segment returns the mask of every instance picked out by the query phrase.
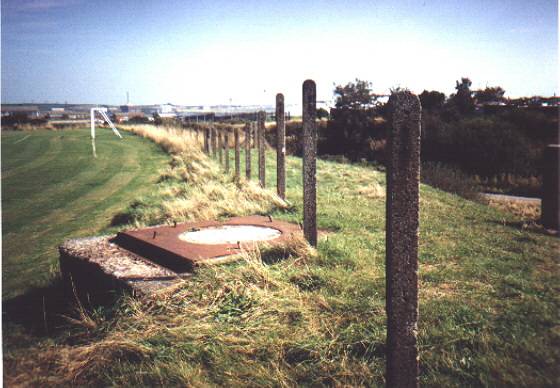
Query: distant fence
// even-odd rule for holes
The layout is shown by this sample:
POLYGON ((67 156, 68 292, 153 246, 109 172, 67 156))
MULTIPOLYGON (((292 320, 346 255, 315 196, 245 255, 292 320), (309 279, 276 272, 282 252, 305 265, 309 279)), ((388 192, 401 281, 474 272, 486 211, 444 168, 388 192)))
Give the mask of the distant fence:
MULTIPOLYGON (((192 114, 179 118, 185 123, 216 122, 237 122, 258 121, 258 111, 254 112, 238 112, 229 114, 227 113, 218 113, 212 112, 197 114, 192 114)), ((274 112, 265 112, 264 110, 266 118, 266 121, 276 121, 276 116, 274 112)), ((291 118, 290 112, 286 112, 285 116, 286 120, 290 120, 291 118)))

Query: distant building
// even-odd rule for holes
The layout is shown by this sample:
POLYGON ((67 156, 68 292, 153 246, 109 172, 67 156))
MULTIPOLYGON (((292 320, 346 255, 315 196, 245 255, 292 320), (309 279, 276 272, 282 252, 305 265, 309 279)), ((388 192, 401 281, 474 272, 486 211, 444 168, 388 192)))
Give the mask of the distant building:
POLYGON ((4 116, 24 115, 29 118, 39 118, 40 114, 39 107, 35 105, 15 104, 1 104, 1 115, 4 116))
POLYGON ((166 104, 161 104, 157 113, 162 118, 173 118, 177 117, 177 113, 176 108, 173 104, 168 103, 166 104))
POLYGON ((133 119, 138 118, 145 118, 146 116, 143 112, 139 111, 134 111, 136 112, 115 112, 114 115, 115 121, 118 123, 126 122, 133 119))

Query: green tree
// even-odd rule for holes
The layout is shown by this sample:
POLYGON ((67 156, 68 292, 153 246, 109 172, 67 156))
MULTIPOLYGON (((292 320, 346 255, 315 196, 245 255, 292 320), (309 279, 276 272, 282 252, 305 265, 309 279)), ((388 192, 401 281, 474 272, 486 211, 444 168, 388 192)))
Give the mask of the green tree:
POLYGON ((443 107, 445 100, 445 94, 437 91, 430 91, 424 90, 419 96, 421 103, 422 109, 431 111, 438 110, 443 107))
POLYGON ((339 85, 335 87, 334 94, 336 101, 335 107, 338 109, 350 108, 348 109, 363 109, 373 107, 377 97, 371 92, 371 82, 356 79, 355 82, 350 82, 344 86, 339 85))
POLYGON ((375 121, 377 96, 372 93, 370 82, 357 79, 345 85, 339 85, 334 88, 334 95, 336 100, 335 107, 331 109, 329 122, 322 134, 322 141, 319 147, 319 152, 325 154, 345 155, 354 160, 362 158, 371 158, 375 157, 370 146, 373 139, 383 137, 382 133, 383 129, 379 128, 375 121))
POLYGON ((498 102, 502 102, 504 99, 505 90, 499 86, 493 87, 488 87, 488 85, 485 89, 481 89, 476 91, 474 95, 475 100, 479 103, 498 102))
POLYGON ((456 88, 457 92, 450 97, 450 100, 456 107, 461 114, 468 114, 473 112, 475 104, 474 102, 473 93, 471 90, 472 82, 468 77, 462 77, 460 82, 456 80, 456 88))

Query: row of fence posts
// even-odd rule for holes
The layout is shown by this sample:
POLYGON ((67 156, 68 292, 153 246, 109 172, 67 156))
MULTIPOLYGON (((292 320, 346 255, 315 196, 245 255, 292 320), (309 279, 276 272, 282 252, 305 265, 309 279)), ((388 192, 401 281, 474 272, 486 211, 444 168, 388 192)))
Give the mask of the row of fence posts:
MULTIPOLYGON (((386 200, 386 301, 387 325, 386 385, 390 387, 418 387, 419 366, 417 344, 418 300, 418 259, 421 105, 417 96, 405 90, 393 93, 389 100, 390 122, 392 127, 388 139, 387 191, 386 200)), ((316 165, 317 143, 316 102, 316 88, 314 80, 306 80, 303 84, 303 228, 305 237, 311 245, 317 246, 316 197, 316 165)), ((545 154, 547 167, 543 175, 542 223, 547 228, 558 230, 560 225, 560 145, 554 144, 547 147, 545 154)), ((257 113, 257 122, 245 123, 245 154, 246 178, 251 180, 251 138, 258 150, 258 175, 261 186, 265 188, 265 112, 261 111, 257 113)), ((284 95, 276 94, 277 151, 277 193, 282 199, 286 199, 284 95)), ((216 138, 218 138, 220 163, 224 163, 222 157, 222 136, 212 127, 205 131, 204 151, 216 158, 216 138)), ((239 129, 234 127, 235 161, 235 178, 240 178, 239 129)), ((226 130, 224 134, 225 170, 229 173, 229 134, 226 130)))
MULTIPOLYGON (((218 160, 223 167, 226 173, 230 173, 230 156, 229 152, 230 144, 230 136, 233 132, 234 144, 234 175, 236 180, 239 180, 241 174, 240 151, 241 144, 240 139, 239 128, 235 126, 223 129, 217 129, 214 125, 204 129, 203 151, 207 154, 218 160)), ((247 122, 244 127, 245 145, 245 173, 246 179, 251 179, 252 148, 257 148, 258 156, 258 179, 261 186, 266 188, 266 149, 265 126, 266 113, 260 110, 257 114, 257 122, 247 122)), ((278 94, 276 111, 282 114, 277 116, 277 193, 282 199, 286 199, 285 192, 285 151, 286 153, 285 139, 284 98, 282 94, 278 94)), ((198 140, 199 132, 197 127, 195 134, 198 140)))
MULTIPOLYGON (((388 140, 389 158, 387 170, 386 223, 386 272, 387 350, 387 386, 396 387, 418 386, 419 367, 417 345, 418 291, 419 184, 420 176, 420 131, 421 107, 418 97, 408 91, 398 91, 389 98, 392 129, 388 140)), ((317 124, 316 119, 316 86, 314 81, 306 80, 303 84, 302 118, 303 124, 303 226, 304 236, 311 245, 317 246, 316 195, 317 124)), ((266 187, 265 144, 265 111, 257 113, 257 122, 247 122, 244 127, 245 141, 245 177, 251 180, 251 151, 254 145, 258 151, 258 176, 261 187, 266 187)), ((284 95, 276 95, 277 160, 277 193, 282 199, 286 198, 284 95)), ((204 151, 214 157, 218 156, 221 165, 229 172, 229 130, 221 131, 212 126, 204 130, 204 151)), ((235 157, 235 178, 240 179, 240 153, 239 128, 233 127, 235 157)))

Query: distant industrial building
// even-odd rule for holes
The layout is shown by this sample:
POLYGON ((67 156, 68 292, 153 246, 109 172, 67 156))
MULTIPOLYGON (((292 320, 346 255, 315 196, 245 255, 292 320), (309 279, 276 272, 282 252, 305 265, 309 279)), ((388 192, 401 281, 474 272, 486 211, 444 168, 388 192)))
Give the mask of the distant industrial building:
POLYGON ((16 116, 14 115, 24 116, 28 118, 40 118, 41 114, 38 105, 14 104, 2 104, 1 109, 1 114, 3 117, 8 116, 16 116))
POLYGON ((118 123, 126 122, 135 119, 142 119, 146 118, 146 115, 141 111, 131 111, 127 112, 117 112, 113 113, 113 117, 115 122, 118 123))

